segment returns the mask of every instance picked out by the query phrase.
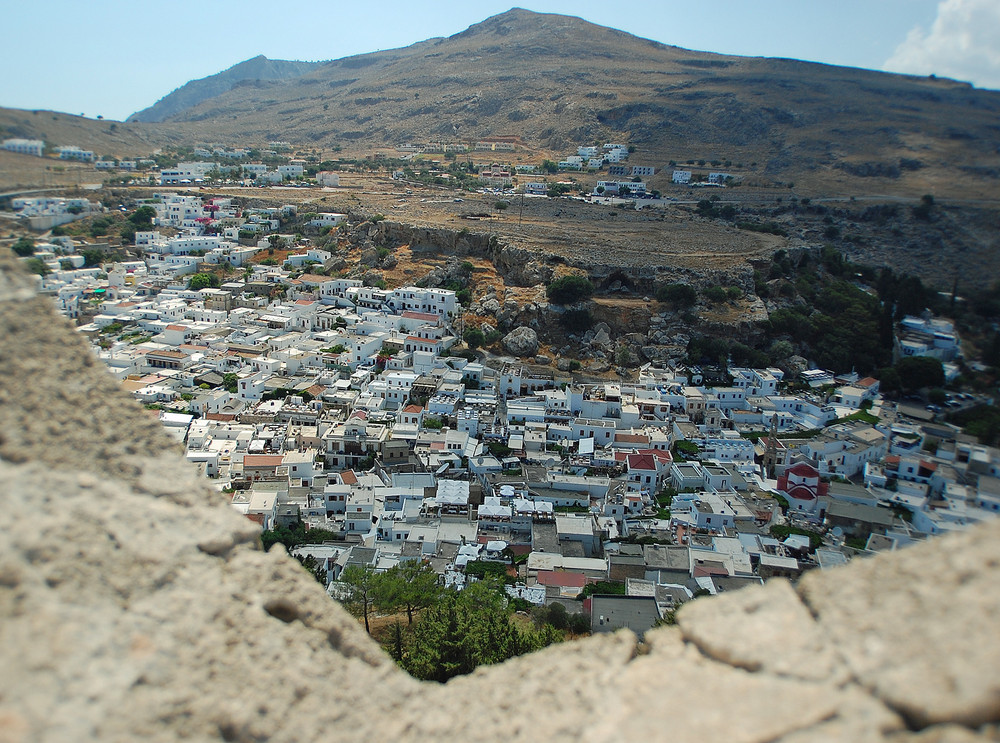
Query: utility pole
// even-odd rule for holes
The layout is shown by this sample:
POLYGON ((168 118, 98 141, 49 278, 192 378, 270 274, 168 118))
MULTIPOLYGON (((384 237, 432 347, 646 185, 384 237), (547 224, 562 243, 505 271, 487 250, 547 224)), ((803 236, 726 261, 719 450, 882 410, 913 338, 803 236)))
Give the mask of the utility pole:
POLYGON ((523 209, 524 203, 524 199, 525 195, 523 190, 521 193, 521 195, 518 226, 520 227, 522 222, 523 209))

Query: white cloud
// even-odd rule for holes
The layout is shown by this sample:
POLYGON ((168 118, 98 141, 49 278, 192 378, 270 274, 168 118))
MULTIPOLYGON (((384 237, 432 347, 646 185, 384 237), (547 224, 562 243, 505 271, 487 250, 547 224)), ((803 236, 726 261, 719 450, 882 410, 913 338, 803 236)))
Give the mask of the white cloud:
POLYGON ((912 29, 905 40, 885 63, 883 70, 922 75, 932 74, 971 82, 978 87, 1000 89, 1000 0, 941 0, 938 6, 937 16, 929 30, 918 27, 912 29))

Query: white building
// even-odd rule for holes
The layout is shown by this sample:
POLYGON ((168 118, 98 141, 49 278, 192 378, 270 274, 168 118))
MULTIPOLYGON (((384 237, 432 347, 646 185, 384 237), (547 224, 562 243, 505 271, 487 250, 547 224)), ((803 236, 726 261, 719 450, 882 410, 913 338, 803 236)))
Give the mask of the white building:
POLYGON ((316 176, 316 180, 320 186, 329 187, 340 187, 340 181, 339 174, 333 171, 319 171, 316 176))
POLYGON ((84 150, 77 146, 62 146, 55 149, 59 154, 60 159, 67 160, 76 160, 84 162, 90 162, 94 160, 95 156, 93 151, 84 150))
POLYGON ((44 147, 44 142, 41 140, 34 140, 18 138, 5 139, 0 147, 5 150, 11 152, 39 157, 43 157, 44 147))

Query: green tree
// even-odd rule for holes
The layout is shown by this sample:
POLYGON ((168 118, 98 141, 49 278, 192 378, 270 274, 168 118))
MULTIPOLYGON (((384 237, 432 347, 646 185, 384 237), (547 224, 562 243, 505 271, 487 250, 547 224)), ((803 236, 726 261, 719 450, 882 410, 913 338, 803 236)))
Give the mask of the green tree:
POLYGON ((324 588, 327 586, 327 571, 315 557, 309 555, 305 557, 296 557, 305 570, 311 574, 324 588))
POLYGON ((222 385, 229 393, 236 394, 238 387, 238 375, 235 373, 225 373, 223 376, 223 381, 222 385))
POLYGON ((383 577, 384 589, 382 593, 384 606, 388 609, 406 611, 408 624, 412 625, 414 613, 437 603, 443 590, 438 582, 438 576, 429 564, 412 561, 406 561, 387 571, 383 577))
POLYGON ((926 387, 941 387, 944 383, 944 377, 943 366, 939 360, 929 357, 907 357, 902 359, 895 365, 903 388, 909 390, 914 390, 926 387))
POLYGON ((348 566, 341 574, 339 581, 341 592, 340 602, 355 616, 363 618, 366 631, 371 635, 370 618, 378 606, 384 605, 385 599, 382 590, 381 577, 371 566, 348 566))
POLYGON ((156 210, 151 206, 145 205, 140 207, 128 217, 128 221, 137 228, 142 228, 151 227, 154 219, 156 218, 156 210))
POLYGON ((51 273, 51 270, 45 262, 40 258, 36 257, 33 257, 24 262, 28 270, 43 277, 51 273))
POLYGON ((485 580, 470 584, 460 592, 448 589, 437 604, 425 610, 413 628, 412 638, 402 666, 416 678, 443 682, 455 676, 469 673, 479 665, 497 663, 518 655, 535 650, 560 639, 560 634, 550 627, 537 631, 521 629, 511 621, 512 609, 500 583, 494 580, 485 580))
POLYGON ((195 273, 189 281, 188 288, 195 291, 210 287, 217 288, 222 284, 219 278, 215 273, 195 273))
POLYGON ((463 339, 470 348, 475 349, 485 344, 485 334, 478 328, 470 328, 464 332, 463 339))
POLYGON ((34 240, 29 237, 21 237, 11 246, 14 253, 21 257, 26 257, 34 254, 35 250, 34 240))

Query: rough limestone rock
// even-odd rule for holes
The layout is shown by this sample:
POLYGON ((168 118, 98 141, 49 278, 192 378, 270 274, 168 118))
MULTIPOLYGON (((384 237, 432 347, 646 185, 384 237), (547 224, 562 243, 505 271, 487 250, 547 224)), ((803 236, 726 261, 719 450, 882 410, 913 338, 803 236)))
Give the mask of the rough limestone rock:
POLYGON ((257 526, 233 511, 196 471, 156 421, 122 391, 78 336, 5 255, 0 260, 0 514, 0 741, 299 741, 359 740, 656 741, 963 743, 996 739, 1000 717, 1000 520, 826 572, 812 571, 796 586, 780 581, 686 604, 678 613, 678 626, 650 631, 643 646, 627 631, 564 643, 442 684, 416 682, 405 674, 282 548, 263 553, 257 526))
POLYGON ((496 316, 501 310, 501 305, 494 295, 493 297, 488 297, 482 301, 482 313, 496 316))
POLYGON ((591 347, 605 350, 611 347, 612 342, 607 325, 601 322, 602 327, 595 328, 593 336, 589 342, 591 347))
POLYGON ((532 329, 526 326, 522 326, 515 329, 503 338, 503 344, 506 350, 515 356, 522 357, 534 356, 538 352, 539 344, 537 333, 532 329))

